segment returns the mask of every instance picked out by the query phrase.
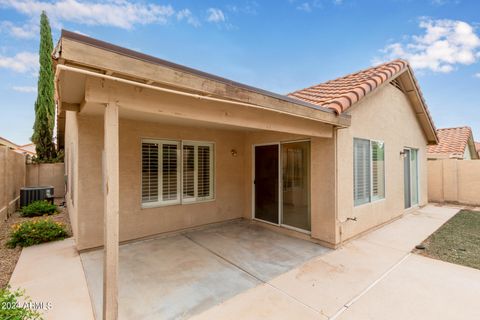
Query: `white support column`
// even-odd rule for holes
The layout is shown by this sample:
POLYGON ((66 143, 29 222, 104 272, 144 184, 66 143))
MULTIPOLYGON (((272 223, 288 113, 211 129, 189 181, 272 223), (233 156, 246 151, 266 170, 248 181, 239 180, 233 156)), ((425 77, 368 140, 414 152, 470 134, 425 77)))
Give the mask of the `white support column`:
POLYGON ((116 103, 106 103, 104 118, 104 158, 103 162, 104 178, 104 253, 103 302, 103 320, 117 320, 118 316, 118 261, 119 239, 119 140, 118 107, 116 103))

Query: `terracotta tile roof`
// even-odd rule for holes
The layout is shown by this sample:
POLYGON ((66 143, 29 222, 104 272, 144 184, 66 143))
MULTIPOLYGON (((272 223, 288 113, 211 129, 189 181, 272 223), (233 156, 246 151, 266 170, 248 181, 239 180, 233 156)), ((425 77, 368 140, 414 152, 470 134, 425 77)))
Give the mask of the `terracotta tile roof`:
POLYGON ((287 95, 310 103, 330 108, 340 114, 374 90, 382 84, 388 81, 395 76, 405 71, 408 67, 408 62, 400 59, 347 75, 343 77, 293 92, 287 95))
POLYGON ((442 154, 447 155, 450 157, 461 156, 462 158, 469 139, 472 135, 472 131, 470 127, 464 126, 465 127, 446 128, 437 130, 437 135, 439 139, 439 143, 436 145, 431 145, 427 147, 427 153, 434 154, 442 154))

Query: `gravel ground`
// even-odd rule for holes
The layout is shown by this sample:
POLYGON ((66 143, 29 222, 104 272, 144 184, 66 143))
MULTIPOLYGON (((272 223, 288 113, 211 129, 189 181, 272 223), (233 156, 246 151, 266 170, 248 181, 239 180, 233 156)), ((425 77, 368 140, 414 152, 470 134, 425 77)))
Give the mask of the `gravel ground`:
MULTIPOLYGON (((44 217, 29 218, 21 217, 20 212, 16 212, 4 223, 0 224, 0 288, 4 288, 8 283, 21 253, 22 248, 17 246, 15 249, 11 249, 6 246, 6 242, 8 241, 11 227, 13 224, 28 220, 41 219, 44 217)), ((71 235, 71 227, 68 214, 66 208, 58 206, 60 213, 49 216, 48 217, 57 222, 65 223, 68 234, 71 235)), ((55 202, 59 206, 60 203, 55 202)))

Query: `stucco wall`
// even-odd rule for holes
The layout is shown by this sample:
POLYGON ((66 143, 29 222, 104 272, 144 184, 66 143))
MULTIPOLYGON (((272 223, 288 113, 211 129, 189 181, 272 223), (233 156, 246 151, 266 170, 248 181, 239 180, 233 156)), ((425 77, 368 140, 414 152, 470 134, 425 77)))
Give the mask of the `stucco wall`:
POLYGON ((65 171, 65 167, 64 163, 44 163, 40 164, 28 164, 26 167, 26 186, 54 186, 54 193, 55 197, 64 197, 65 193, 65 181, 64 177, 65 171))
POLYGON ((426 145, 427 141, 407 97, 399 90, 391 85, 386 85, 366 98, 351 110, 352 120, 351 127, 344 129, 339 129, 337 133, 338 183, 338 196, 337 201, 338 215, 337 242, 345 240, 403 214, 404 210, 404 160, 400 153, 405 146, 419 149, 419 205, 427 204, 427 174, 426 145), (353 190, 353 138, 360 138, 385 141, 385 172, 386 180, 385 199, 354 207, 353 190), (346 221, 348 217, 356 217, 357 221, 346 221))
POLYGON ((78 222, 79 218, 78 213, 78 192, 77 192, 79 183, 78 174, 78 144, 79 140, 78 133, 78 126, 77 113, 69 111, 67 111, 65 123, 66 127, 65 134, 65 173, 67 176, 67 192, 65 197, 73 233, 76 240, 78 243, 78 222))
POLYGON ((25 186, 25 176, 26 172, 25 155, 17 153, 4 146, 0 146, 0 224, 14 212, 18 206, 19 202, 20 190, 21 187, 25 186))
POLYGON ((253 214, 252 210, 253 174, 252 162, 253 158, 252 153, 254 144, 274 143, 308 139, 310 142, 310 167, 311 177, 310 181, 311 203, 311 237, 332 245, 335 245, 335 196, 334 191, 335 179, 334 138, 314 138, 283 133, 258 131, 248 133, 245 142, 245 176, 247 180, 245 187, 245 208, 244 217, 250 219, 253 214))
MULTIPOLYGON (((244 132, 191 127, 175 126, 152 122, 143 122, 121 119, 119 140, 120 146, 120 240, 123 241, 215 222, 223 221, 242 217, 244 210, 244 142, 244 132), (175 205, 152 208, 141 208, 141 138, 208 141, 215 143, 215 200, 185 205, 175 205), (237 157, 232 157, 231 149, 237 150, 237 157)), ((81 178, 78 182, 78 199, 76 203, 78 212, 78 248, 83 249, 102 245, 103 237, 103 203, 102 180, 103 118, 99 116, 84 116, 78 115, 79 136, 78 155, 78 174, 81 178)))
POLYGON ((476 205, 480 205, 480 161, 476 160, 466 160, 446 159, 444 160, 436 160, 428 161, 428 183, 429 187, 428 192, 429 200, 435 202, 456 202, 464 204, 476 205))

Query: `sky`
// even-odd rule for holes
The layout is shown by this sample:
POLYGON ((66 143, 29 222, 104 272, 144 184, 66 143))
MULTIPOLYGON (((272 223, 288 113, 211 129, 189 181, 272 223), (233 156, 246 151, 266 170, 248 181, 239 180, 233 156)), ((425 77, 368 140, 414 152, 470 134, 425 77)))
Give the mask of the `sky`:
POLYGON ((0 135, 18 144, 29 143, 33 124, 38 68, 39 17, 42 10, 46 11, 51 23, 54 43, 58 40, 62 28, 247 84, 283 94, 345 75, 399 57, 410 61, 437 128, 469 125, 473 129, 476 140, 480 141, 480 0, 310 0, 240 1, 186 0, 173 1, 95 0, 0 0, 0 135))

